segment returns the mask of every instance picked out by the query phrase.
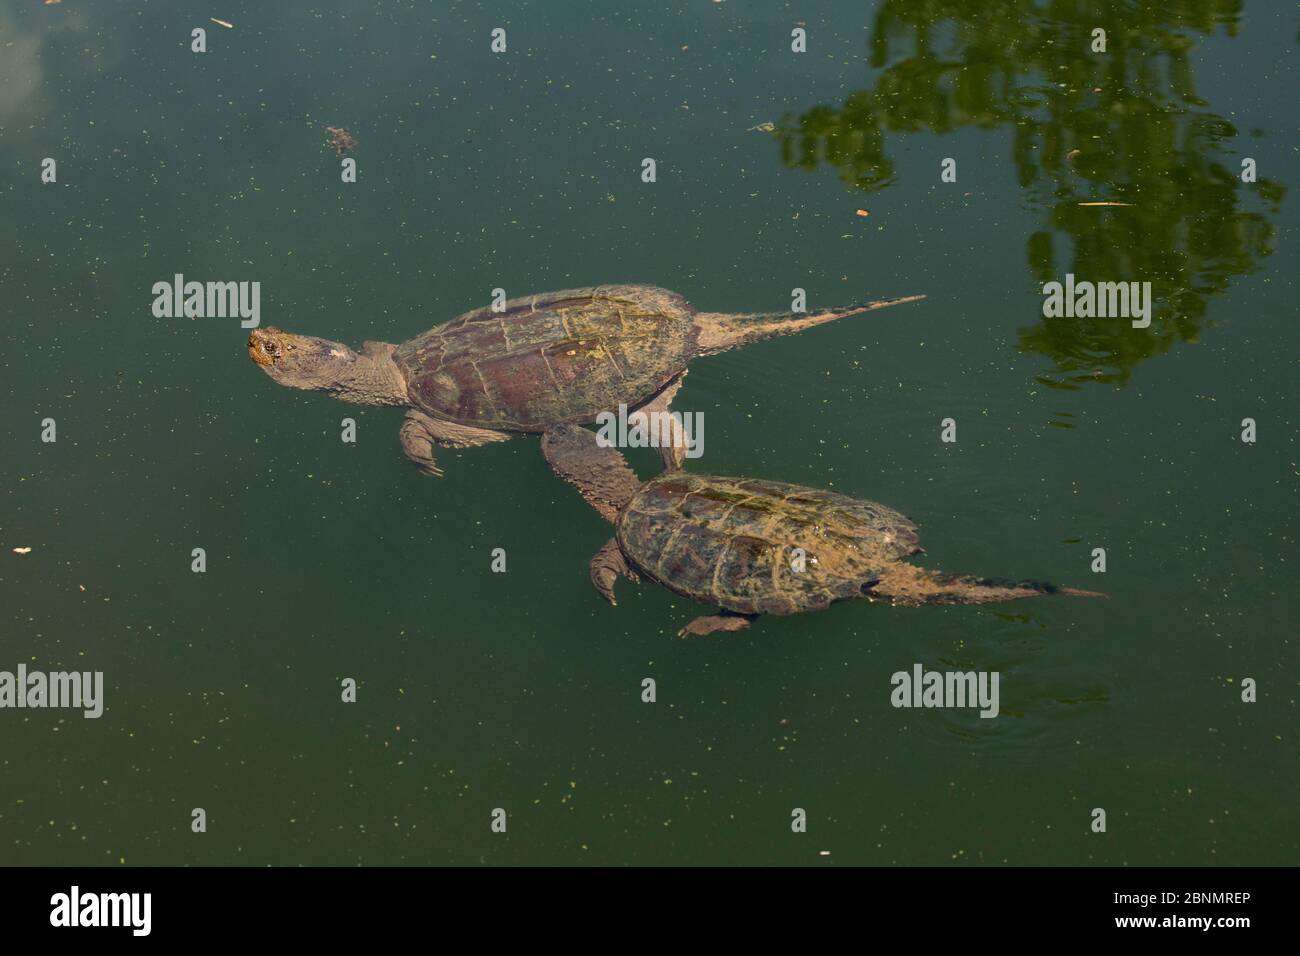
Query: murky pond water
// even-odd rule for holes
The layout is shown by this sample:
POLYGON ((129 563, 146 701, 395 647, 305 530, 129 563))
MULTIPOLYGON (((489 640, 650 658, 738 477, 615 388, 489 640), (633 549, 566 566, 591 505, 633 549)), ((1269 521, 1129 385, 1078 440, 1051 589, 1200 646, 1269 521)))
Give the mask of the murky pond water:
MULTIPOLYGON (((160 5, 0 4, 0 295, 0 669, 103 671, 104 715, 0 708, 0 863, 512 863, 1294 863, 1297 857, 1296 437, 1296 23, 1282 3, 1099 4, 1079 17, 1010 2, 995 17, 964 3, 519 3, 507 17, 488 4, 227 3, 212 22, 160 5), (359 407, 275 386, 248 360, 239 319, 154 318, 152 286, 179 273, 197 280, 260 281, 262 323, 344 342, 403 341, 492 297, 623 281, 676 289, 703 311, 779 311, 801 287, 813 308, 921 292, 927 300, 695 361, 674 407, 706 415, 706 453, 689 470, 797 482, 887 503, 920 524, 927 567, 1103 589, 1109 601, 1048 599, 974 607, 895 608, 854 602, 691 641, 675 635, 701 609, 652 585, 621 584, 617 608, 600 601, 586 572, 609 527, 546 467, 534 436, 438 455, 444 478, 422 476, 399 451, 400 408, 359 407), (925 668, 1000 673, 1000 713, 891 707, 891 674, 925 668), (1044 283, 1076 280, 1150 283, 1151 321, 1043 317, 1044 283), (344 183, 325 126, 351 134, 358 182, 344 183), (790 832, 794 807, 807 811, 807 834, 790 832), (340 441, 343 417, 356 419, 356 444, 340 441), (507 810, 507 833, 490 831, 493 809, 507 810), (207 833, 191 832, 192 809, 206 810, 207 833)), ((639 449, 630 458, 647 478, 658 459, 639 449)))

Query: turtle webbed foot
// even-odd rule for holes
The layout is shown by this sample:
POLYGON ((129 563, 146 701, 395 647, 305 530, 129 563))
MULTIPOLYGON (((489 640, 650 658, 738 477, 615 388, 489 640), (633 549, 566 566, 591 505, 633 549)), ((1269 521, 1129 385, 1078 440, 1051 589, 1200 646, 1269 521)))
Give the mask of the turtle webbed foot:
POLYGON ((749 616, 728 614, 719 614, 699 617, 691 621, 678 632, 678 637, 697 636, 702 636, 721 631, 730 632, 738 631, 748 628, 752 622, 753 618, 749 616))
POLYGON ((612 605, 617 606, 614 590, 615 585, 620 577, 625 577, 634 582, 638 582, 639 578, 627 563, 615 539, 611 538, 592 559, 590 563, 590 576, 593 584, 601 595, 612 605))
POLYGON ((434 439, 426 423, 426 417, 412 410, 408 412, 399 432, 400 442, 404 453, 424 474, 440 478, 444 473, 437 465, 433 455, 434 439))

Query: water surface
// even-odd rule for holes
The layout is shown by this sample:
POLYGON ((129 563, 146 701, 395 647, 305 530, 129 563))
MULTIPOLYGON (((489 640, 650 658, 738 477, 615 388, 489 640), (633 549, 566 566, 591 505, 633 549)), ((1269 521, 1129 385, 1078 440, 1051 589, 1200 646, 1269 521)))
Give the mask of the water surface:
POLYGON ((53 711, 0 711, 0 863, 21 864, 751 863, 1282 864, 1297 860, 1295 501, 1295 20, 1280 3, 1098 3, 1087 16, 1008 2, 994 16, 965 3, 522 3, 513 5, 332 2, 274 5, 231 2, 217 12, 159 5, 0 4, 0 295, 0 667, 103 670, 108 704, 99 721, 53 711), (699 609, 655 587, 622 585, 617 609, 598 600, 585 567, 609 527, 547 469, 533 437, 440 456, 445 478, 422 477, 398 451, 399 409, 359 408, 276 387, 247 360, 237 320, 153 319, 151 286, 175 275, 262 282, 263 322, 348 342, 404 340, 489 298, 598 283, 649 282, 677 290, 705 311, 784 309, 797 286, 815 307, 923 291, 928 301, 694 362, 676 407, 706 413, 706 453, 693 470, 802 482, 888 503, 920 523, 929 566, 1098 587, 1110 601, 1046 600, 973 608, 898 609, 853 604, 692 642, 674 636, 699 609), (1000 671, 1002 716, 891 708, 889 676, 912 666, 1000 671), (1153 282, 1153 322, 1043 320, 1041 284, 1069 273, 1097 280, 1153 282), (358 184, 342 184, 322 127, 345 126, 357 137, 358 184), (1108 55, 1088 53, 1092 26, 1108 28, 1108 55), (190 29, 207 28, 209 53, 190 53, 190 29), (803 24, 810 50, 792 55, 789 31, 803 24), (343 416, 359 423, 355 447, 338 440, 343 416), (790 833, 792 808, 808 810, 808 834, 790 833), (357 704, 339 702, 344 677, 359 681, 357 704), (57 184, 39 182, 45 156, 58 159, 57 184), (939 182, 942 158, 957 159, 957 183, 939 182), (208 811, 208 833, 189 831, 193 807, 208 811), (190 573, 192 548, 207 549, 208 572, 190 573), (492 55, 489 32, 507 30, 508 53, 492 55), (957 420, 958 442, 939 442, 941 419, 957 420), (1242 678, 1259 682, 1258 703, 1241 703, 1242 678), (488 830, 495 807, 509 812, 507 834, 488 830), (1094 807, 1107 809, 1107 833, 1089 832, 1094 807), (1240 182, 1241 158, 1257 161, 1258 182, 1240 182), (645 156, 657 158, 658 182, 640 182, 645 156), (508 573, 490 572, 492 549, 506 549, 508 573), (657 680, 658 703, 641 703, 643 678, 657 680), (39 441, 43 418, 57 420, 57 443, 39 441), (1089 571, 1095 547, 1107 550, 1106 575, 1089 571), (1239 440, 1245 417, 1258 423, 1256 444, 1239 440))

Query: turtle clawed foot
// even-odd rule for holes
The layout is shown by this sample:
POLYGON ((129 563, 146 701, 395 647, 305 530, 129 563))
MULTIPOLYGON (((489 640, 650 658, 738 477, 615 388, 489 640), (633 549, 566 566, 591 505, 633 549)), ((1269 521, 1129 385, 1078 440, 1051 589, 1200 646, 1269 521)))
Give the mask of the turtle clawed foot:
POLYGON ((748 628, 753 620, 748 616, 722 614, 718 615, 702 616, 693 620, 683 627, 678 633, 678 638, 684 638, 688 636, 702 636, 721 631, 726 632, 734 632, 748 628))
POLYGON ((434 477, 443 477, 443 472, 437 465, 434 455, 434 443, 430 428, 431 419, 413 410, 408 410, 407 415, 399 432, 399 438, 402 449, 407 458, 424 474, 434 477))
POLYGON ((590 562, 590 579, 600 595, 613 606, 617 606, 614 589, 620 577, 625 577, 634 582, 640 581, 638 575, 630 568, 615 539, 610 539, 597 553, 590 562))
POLYGON ((611 606, 617 606, 614 588, 618 575, 606 568, 598 572, 593 571, 592 577, 593 583, 600 594, 611 606))

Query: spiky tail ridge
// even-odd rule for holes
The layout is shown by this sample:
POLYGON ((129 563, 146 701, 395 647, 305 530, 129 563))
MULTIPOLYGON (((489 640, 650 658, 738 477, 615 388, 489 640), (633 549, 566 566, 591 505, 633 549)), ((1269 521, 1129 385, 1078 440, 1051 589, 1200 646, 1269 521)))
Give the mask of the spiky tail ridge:
POLYGON ((942 605, 995 603, 1042 596, 1108 597, 1102 593, 1055 585, 1047 582, 1025 581, 945 573, 908 565, 901 565, 884 572, 870 587, 864 586, 864 596, 869 599, 878 598, 902 605, 942 605))
POLYGON ((822 324, 870 311, 923 300, 927 296, 920 294, 891 299, 885 299, 814 313, 785 312, 781 313, 697 313, 695 320, 698 330, 698 347, 701 355, 709 355, 777 336, 796 333, 822 324))

